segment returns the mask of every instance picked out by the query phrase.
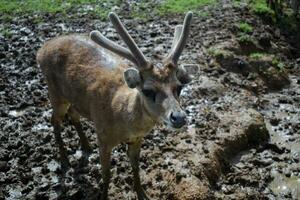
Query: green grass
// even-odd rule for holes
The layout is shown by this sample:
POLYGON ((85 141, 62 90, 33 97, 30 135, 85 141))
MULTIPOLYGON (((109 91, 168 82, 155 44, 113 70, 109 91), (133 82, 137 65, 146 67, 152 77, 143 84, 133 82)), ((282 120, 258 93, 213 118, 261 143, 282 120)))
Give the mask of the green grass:
POLYGON ((201 7, 208 5, 213 5, 218 1, 214 0, 165 0, 159 7, 158 9, 160 14, 167 14, 180 13, 184 13, 191 10, 192 11, 194 11, 201 7))
POLYGON ((252 37, 250 35, 246 34, 242 33, 244 34, 240 34, 239 38, 238 36, 238 41, 241 43, 250 43, 254 42, 252 37))
POLYGON ((266 0, 253 0, 251 4, 250 2, 250 7, 253 12, 259 15, 266 16, 274 17, 275 13, 274 12, 267 4, 266 0))
POLYGON ((258 60, 262 59, 266 57, 268 57, 272 59, 272 66, 277 69, 281 71, 284 70, 285 66, 283 62, 280 61, 282 60, 275 55, 274 54, 262 53, 254 52, 256 53, 251 53, 250 56, 251 59, 258 60))
POLYGON ((245 22, 242 22, 238 24, 238 27, 241 32, 245 33, 249 33, 253 32, 253 27, 249 24, 245 22))
POLYGON ((212 47, 208 49, 208 53, 213 56, 219 56, 224 54, 224 52, 222 50, 214 48, 215 47, 212 47))
POLYGON ((236 7, 240 7, 241 3, 242 3, 241 0, 233 0, 232 2, 235 8, 236 7))
POLYGON ((212 47, 208 49, 208 53, 212 56, 217 57, 215 58, 220 57, 227 58, 232 56, 233 55, 232 52, 226 50, 220 49, 213 47, 212 47))
POLYGON ((149 16, 149 13, 147 12, 147 8, 152 5, 148 5, 152 2, 149 2, 145 0, 141 0, 138 4, 133 5, 131 8, 131 16, 136 19, 145 20, 147 20, 149 16))
POLYGON ((274 56, 272 60, 272 63, 273 67, 274 67, 281 71, 284 70, 285 66, 284 63, 282 63, 278 57, 274 56))
MULTIPOLYGON (((119 0, 0 0, 0 17, 1 21, 10 21, 17 16, 24 15, 43 14, 47 13, 52 14, 58 13, 63 15, 61 16, 67 16, 68 13, 80 12, 80 8, 85 5, 92 6, 93 10, 85 11, 96 16, 100 19, 106 19, 108 13, 114 5, 120 6, 120 4, 124 4, 125 1, 119 0)), ((175 14, 180 14, 185 13, 188 11, 194 11, 194 14, 199 16, 206 17, 210 14, 206 12, 201 12, 197 9, 207 5, 214 5, 218 0, 165 0, 160 3, 156 4, 153 12, 159 15, 175 14)), ((153 2, 145 0, 140 0, 137 4, 132 6, 130 16, 141 19, 147 19, 149 16, 147 9, 149 5, 153 5, 153 2)), ((37 19, 36 21, 37 23, 41 20, 37 19)))
POLYGON ((97 0, 23 0, 25 1, 19 0, 0 0, 0 13, 12 16, 23 14, 33 14, 42 13, 40 14, 49 13, 66 13, 72 9, 84 5, 91 5, 94 9, 90 12, 94 14, 99 15, 99 18, 106 17, 111 8, 108 7, 119 4, 120 0, 101 0, 101 3, 97 0), (108 4, 107 8, 102 6, 102 5, 104 2, 108 4))
POLYGON ((43 13, 50 13, 61 12, 65 10, 70 8, 71 4, 69 3, 64 3, 63 1, 57 0, 52 1, 50 0, 41 0, 43 1, 33 0, 22 1, 16 0, 0 0, 0 12, 5 13, 11 14, 28 13, 42 12, 43 13))
POLYGON ((264 57, 268 56, 269 55, 265 53, 261 53, 255 52, 257 53, 252 53, 250 54, 250 58, 257 60, 258 60, 264 57))
POLYGON ((5 29, 0 30, 0 35, 4 36, 5 38, 9 38, 13 35, 11 31, 7 28, 3 28, 5 29))

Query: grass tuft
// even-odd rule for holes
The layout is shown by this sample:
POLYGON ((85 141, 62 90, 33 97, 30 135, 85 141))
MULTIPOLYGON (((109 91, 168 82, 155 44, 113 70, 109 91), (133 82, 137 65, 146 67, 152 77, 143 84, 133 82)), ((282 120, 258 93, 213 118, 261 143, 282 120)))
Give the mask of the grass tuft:
POLYGON ((218 1, 214 0, 165 0, 159 7, 158 9, 160 14, 169 14, 180 13, 184 13, 191 10, 192 11, 194 11, 199 8, 203 6, 209 5, 213 5, 218 1))
POLYGON ((262 59, 262 58, 267 56, 269 54, 264 53, 260 53, 256 52, 257 53, 252 53, 250 54, 250 58, 257 60, 262 59))
POLYGON ((238 24, 238 27, 241 32, 245 33, 249 33, 253 32, 253 27, 249 24, 245 22, 242 22, 238 24))
POLYGON ((249 43, 253 43, 254 41, 252 37, 250 35, 246 34, 242 33, 244 34, 240 34, 239 38, 238 36, 238 41, 241 43, 245 43, 243 44, 249 43))
POLYGON ((285 68, 284 62, 283 64, 278 57, 274 56, 272 60, 272 63, 273 67, 277 68, 278 70, 283 71, 285 68))
POLYGON ((256 14, 263 16, 268 16, 273 18, 275 15, 274 11, 268 6, 266 0, 253 0, 252 3, 250 3, 251 10, 256 14))
POLYGON ((250 58, 255 60, 259 60, 263 59, 267 57, 271 58, 272 60, 271 62, 273 67, 281 71, 285 69, 285 65, 281 60, 280 58, 273 54, 263 53, 255 52, 250 54, 250 58))

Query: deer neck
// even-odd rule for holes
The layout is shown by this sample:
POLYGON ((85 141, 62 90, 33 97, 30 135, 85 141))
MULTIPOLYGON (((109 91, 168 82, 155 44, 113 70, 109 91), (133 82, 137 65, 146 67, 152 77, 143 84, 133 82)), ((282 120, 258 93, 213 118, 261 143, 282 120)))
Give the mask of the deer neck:
POLYGON ((147 126, 152 128, 155 124, 155 120, 153 118, 147 110, 144 104, 144 101, 140 94, 139 94, 138 90, 134 90, 133 96, 131 98, 135 99, 134 100, 134 105, 132 111, 132 113, 137 122, 138 120, 140 124, 142 126, 147 126))
POLYGON ((115 99, 113 101, 114 110, 121 115, 122 120, 124 124, 127 124, 134 130, 143 132, 151 130, 151 128, 155 125, 155 121, 151 116, 147 110, 145 108, 143 100, 140 95, 137 89, 129 89, 126 85, 119 90, 117 95, 115 99))

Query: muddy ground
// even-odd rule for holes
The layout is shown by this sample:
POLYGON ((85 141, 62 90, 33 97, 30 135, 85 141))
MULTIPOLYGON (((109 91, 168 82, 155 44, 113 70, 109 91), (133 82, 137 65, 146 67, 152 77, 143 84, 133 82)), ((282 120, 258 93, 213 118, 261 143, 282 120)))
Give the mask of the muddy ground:
MULTIPOLYGON (((199 11, 206 15, 196 15, 193 22, 190 41, 179 62, 198 64, 200 69, 193 82, 186 87, 181 94, 182 102, 189 117, 189 124, 185 129, 177 132, 158 126, 145 139, 142 148, 140 167, 143 184, 151 199, 170 199, 187 200, 210 199, 300 199, 300 81, 299 74, 300 55, 295 37, 251 14, 246 5, 237 5, 225 0, 213 7, 206 7, 199 11), (253 40, 246 42, 239 40, 239 31, 236 25, 240 22, 247 22, 255 28, 249 34, 253 40), (284 65, 284 69, 275 65, 269 55, 276 55, 284 65), (269 54, 262 57, 254 58, 249 55, 257 52, 263 52, 269 54)), ((98 152, 94 128, 91 123, 83 119, 84 129, 90 140, 94 149, 87 166, 82 166, 80 162, 81 154, 75 129, 66 120, 63 133, 72 167, 61 181, 62 173, 58 159, 58 154, 49 120, 52 112, 47 95, 47 87, 35 60, 36 51, 47 40, 59 35, 69 33, 88 33, 96 28, 113 40, 120 40, 108 21, 102 22, 87 11, 70 14, 66 17, 45 15, 23 16, 15 17, 12 22, 0 22, 0 29, 9 28, 12 34, 8 35, 0 35, 0 157, 0 199, 93 199, 97 197, 102 186, 98 152)), ((161 18, 150 13, 151 20, 134 19, 126 14, 131 9, 127 4, 114 8, 121 16, 133 37, 146 55, 157 61, 170 50, 174 26, 182 21, 183 15, 174 15, 161 18)), ((126 154, 126 145, 123 144, 114 149, 112 157, 112 178, 109 191, 111 199, 136 199, 132 186, 131 170, 126 154)), ((151 12, 151 4, 145 12, 151 12)))

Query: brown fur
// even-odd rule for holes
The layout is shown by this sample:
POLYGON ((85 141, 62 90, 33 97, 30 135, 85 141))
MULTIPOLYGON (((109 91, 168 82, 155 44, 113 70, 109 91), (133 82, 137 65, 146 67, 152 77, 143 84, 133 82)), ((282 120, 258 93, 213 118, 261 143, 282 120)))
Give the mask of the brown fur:
POLYGON ((62 139, 60 134, 62 121, 67 112, 70 115, 80 137, 80 141, 84 152, 89 152, 89 144, 87 139, 82 130, 79 119, 80 115, 85 117, 94 122, 98 138, 104 184, 101 198, 106 200, 110 174, 110 153, 112 148, 122 142, 130 143, 128 153, 133 169, 135 190, 137 191, 138 199, 149 199, 141 187, 139 175, 138 161, 141 142, 144 135, 148 133, 157 121, 166 122, 170 116, 170 112, 177 111, 182 112, 178 100, 178 96, 176 92, 176 87, 181 84, 176 77, 176 73, 177 69, 175 65, 169 63, 162 68, 153 67, 149 70, 140 71, 143 81, 142 85, 134 89, 129 89, 123 79, 123 72, 130 66, 127 62, 116 55, 107 50, 102 48, 85 36, 72 35, 68 36, 59 37, 48 42, 38 51, 37 57, 37 61, 40 66, 48 84, 49 96, 53 108, 52 123, 54 127, 54 132, 56 140, 58 144, 63 165, 68 165, 67 156, 62 139), (145 87, 150 87, 158 93, 157 98, 158 103, 153 103, 141 94, 141 90, 145 87))
MULTIPOLYGON (((99 126, 100 130, 106 127, 102 132, 109 133, 112 145, 116 145, 124 140, 128 141, 131 139, 128 132, 134 132, 147 131, 155 124, 142 113, 141 101, 137 95, 136 91, 130 89, 124 84, 122 71, 127 67, 127 63, 121 59, 117 59, 116 67, 107 66, 105 62, 101 63, 102 54, 97 52, 100 47, 84 37, 79 37, 88 41, 77 43, 78 36, 72 36, 68 37, 61 37, 53 40, 45 44, 38 53, 37 59, 46 78, 49 89, 50 96, 52 95, 65 101, 76 109, 80 114, 96 123, 96 127, 99 126), (115 132, 123 132, 122 137, 114 137, 115 132), (136 123, 136 120, 144 120, 146 122, 136 123)), ((101 49, 115 60, 117 56, 104 49, 101 49)), ((106 136, 101 136, 102 140, 106 136)))

